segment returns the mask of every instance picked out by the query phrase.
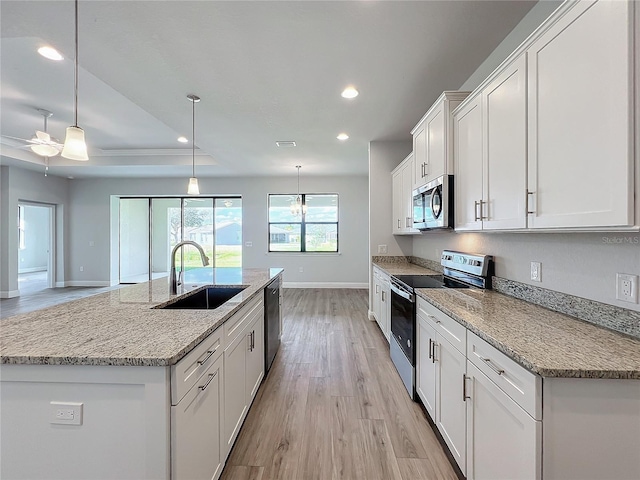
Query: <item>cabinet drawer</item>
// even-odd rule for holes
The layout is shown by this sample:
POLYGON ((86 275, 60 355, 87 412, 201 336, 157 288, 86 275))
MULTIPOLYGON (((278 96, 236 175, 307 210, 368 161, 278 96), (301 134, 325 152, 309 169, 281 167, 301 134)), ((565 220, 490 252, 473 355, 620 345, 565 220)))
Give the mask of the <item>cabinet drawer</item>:
POLYGON ((417 299, 417 310, 420 314, 428 319, 435 324, 436 331, 439 334, 453 345, 457 350, 466 355, 466 327, 451 318, 423 299, 419 297, 417 299))
POLYGON ((225 348, 233 342, 243 331, 248 325, 256 311, 262 309, 263 303, 263 291, 261 290, 258 294, 223 324, 223 343, 225 348))
POLYGON ((468 332, 468 343, 467 358, 501 389, 536 420, 542 420, 541 397, 541 377, 530 372, 472 332, 468 332))
POLYGON ((223 351, 222 344, 222 340, 223 328, 218 328, 175 365, 171 369, 171 404, 176 405, 195 383, 198 379, 209 367, 213 363, 219 358, 223 351))

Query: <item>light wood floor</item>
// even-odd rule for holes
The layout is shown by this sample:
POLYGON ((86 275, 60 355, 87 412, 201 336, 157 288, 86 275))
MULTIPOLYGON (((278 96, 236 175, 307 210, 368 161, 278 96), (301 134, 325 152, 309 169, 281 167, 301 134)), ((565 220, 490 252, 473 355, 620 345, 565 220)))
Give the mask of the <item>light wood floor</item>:
POLYGON ((222 475, 222 480, 334 480, 339 479, 360 480, 457 480, 455 474, 418 404, 411 401, 389 357, 388 344, 376 324, 367 319, 368 294, 365 290, 311 289, 284 289, 284 328, 281 346, 272 368, 258 393, 222 475))

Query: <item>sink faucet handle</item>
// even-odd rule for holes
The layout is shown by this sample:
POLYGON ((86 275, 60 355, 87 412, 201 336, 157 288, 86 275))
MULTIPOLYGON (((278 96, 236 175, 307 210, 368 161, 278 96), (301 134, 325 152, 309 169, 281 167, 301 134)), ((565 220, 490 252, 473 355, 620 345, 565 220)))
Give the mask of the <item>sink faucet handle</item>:
POLYGON ((180 272, 178 274, 178 278, 176 284, 178 285, 182 285, 183 283, 183 272, 181 269, 180 272))

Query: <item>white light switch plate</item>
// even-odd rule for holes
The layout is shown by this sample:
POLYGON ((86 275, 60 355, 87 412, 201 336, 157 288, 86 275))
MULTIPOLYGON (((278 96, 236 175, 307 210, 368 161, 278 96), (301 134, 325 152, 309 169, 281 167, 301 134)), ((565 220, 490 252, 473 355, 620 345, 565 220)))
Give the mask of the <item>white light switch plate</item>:
POLYGON ((541 282, 541 263, 539 262, 531 262, 531 280, 534 281, 541 282))

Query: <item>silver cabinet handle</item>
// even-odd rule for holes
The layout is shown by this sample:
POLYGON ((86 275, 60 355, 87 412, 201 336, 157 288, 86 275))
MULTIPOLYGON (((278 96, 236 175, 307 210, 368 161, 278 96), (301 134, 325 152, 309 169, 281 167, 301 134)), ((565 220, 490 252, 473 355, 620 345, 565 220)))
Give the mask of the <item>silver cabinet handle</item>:
POLYGON ((492 359, 480 357, 481 360, 485 362, 486 365, 499 375, 502 375, 506 372, 502 369, 500 369, 490 360, 492 359))
POLYGON ((529 200, 530 196, 534 195, 536 193, 527 190, 527 214, 535 214, 535 210, 530 210, 529 207, 529 200))
POLYGON ((218 371, 214 372, 216 373, 210 374, 209 374, 207 382, 203 385, 198 387, 201 391, 207 390, 206 389, 215 377, 217 375, 218 371))
POLYGON ((411 228, 412 226, 412 217, 406 217, 406 226, 407 228, 411 228))
POLYGON ((428 174, 428 164, 429 166, 428 162, 425 162, 424 165, 424 175, 422 176, 426 177, 428 174))
POLYGON ((203 365, 217 350, 219 346, 218 344, 215 349, 212 350, 208 350, 205 355, 202 359, 197 360, 198 365, 203 365))
POLYGON ((435 363, 436 361, 436 351, 437 343, 434 341, 433 340, 432 347, 432 363, 435 363))
POLYGON ((385 291, 382 291, 382 302, 385 302, 385 291))
POLYGON ((375 292, 376 294, 379 293, 379 285, 375 285, 375 292))
POLYGON ((481 200, 480 201, 479 203, 480 207, 480 215, 479 219, 482 220, 488 219, 488 216, 484 216, 483 211, 484 210, 483 205, 485 205, 488 203, 481 200))
POLYGON ((440 324, 441 322, 442 321, 438 319, 434 316, 429 314, 426 314, 428 318, 432 319, 436 324, 440 324))
POLYGON ((478 221, 479 220, 478 211, 478 207, 479 203, 478 201, 474 201, 474 221, 478 221))
POLYGON ((464 403, 467 400, 465 399, 469 399, 472 397, 467 396, 466 391, 466 382, 467 378, 465 373, 463 373, 462 378, 462 383, 463 381, 462 388, 462 399, 464 403))
POLYGON ((400 219, 397 220, 398 227, 396 228, 400 229, 401 228, 400 225, 400 219))
POLYGON ((248 351, 252 351, 252 334, 251 332, 247 334, 248 341, 249 343, 248 347, 248 351))
POLYGON ((429 340, 429 349, 428 358, 431 359, 432 357, 432 342, 433 344, 431 337, 429 340))
POLYGON ((253 330, 252 333, 252 352, 255 348, 255 330, 253 330))
POLYGON ((424 171, 424 163, 422 163, 421 166, 421 178, 423 178, 425 176, 424 171))

